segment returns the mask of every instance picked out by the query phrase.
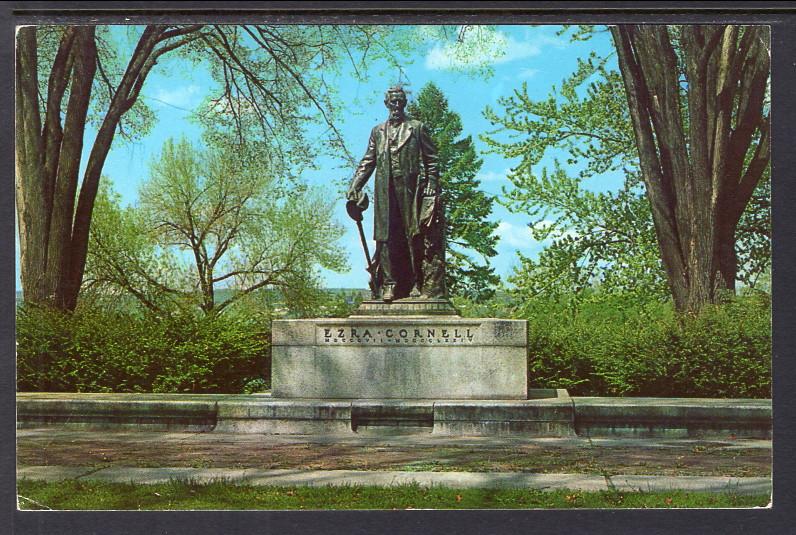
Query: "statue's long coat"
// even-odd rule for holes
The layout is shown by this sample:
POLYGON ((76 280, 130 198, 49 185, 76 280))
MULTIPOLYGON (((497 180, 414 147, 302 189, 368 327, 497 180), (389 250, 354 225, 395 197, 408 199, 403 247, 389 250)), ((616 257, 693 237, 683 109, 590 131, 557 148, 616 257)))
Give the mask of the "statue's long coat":
POLYGON ((358 167, 352 180, 351 187, 358 191, 362 189, 374 170, 376 171, 374 190, 374 240, 379 241, 387 241, 389 234, 390 211, 396 209, 402 217, 408 238, 420 233, 418 219, 420 205, 426 184, 430 181, 434 190, 438 194, 439 180, 436 148, 424 124, 415 120, 406 120, 400 124, 394 143, 387 139, 387 122, 378 125, 371 131, 367 150, 358 167), (390 155, 388 144, 397 148, 398 170, 393 169, 395 190, 398 206, 389 206, 390 155))

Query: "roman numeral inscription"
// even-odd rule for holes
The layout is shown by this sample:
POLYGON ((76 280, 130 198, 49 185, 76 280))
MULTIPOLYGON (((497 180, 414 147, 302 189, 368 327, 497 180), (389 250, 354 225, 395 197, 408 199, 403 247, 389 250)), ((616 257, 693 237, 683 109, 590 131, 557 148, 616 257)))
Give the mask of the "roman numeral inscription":
POLYGON ((421 326, 415 325, 388 324, 382 325, 370 323, 366 325, 355 325, 337 326, 329 325, 316 327, 316 342, 325 345, 359 345, 387 346, 402 345, 402 346, 462 345, 478 343, 479 324, 435 325, 425 324, 421 326))

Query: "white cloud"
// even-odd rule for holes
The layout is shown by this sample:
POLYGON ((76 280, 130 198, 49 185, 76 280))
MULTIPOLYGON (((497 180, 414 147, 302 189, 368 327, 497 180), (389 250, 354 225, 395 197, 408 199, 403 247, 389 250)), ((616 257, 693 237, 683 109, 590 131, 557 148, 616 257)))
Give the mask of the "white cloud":
POLYGON ((529 79, 533 77, 539 73, 539 69, 529 68, 523 68, 518 71, 516 78, 522 80, 529 79))
POLYGON ((497 182, 506 181, 511 169, 507 168, 502 171, 498 171, 490 170, 479 173, 476 177, 476 179, 484 183, 489 182, 497 182))
MULTIPOLYGON (((443 45, 435 45, 426 57, 425 63, 426 69, 435 70, 470 68, 493 64, 505 63, 540 55, 545 45, 562 46, 561 40, 545 35, 537 35, 525 40, 518 40, 504 32, 477 27, 464 33, 462 40, 457 43, 450 43, 443 45)), ((522 69, 523 77, 527 78, 536 73, 536 69, 522 69)))
POLYGON ((568 47, 571 43, 568 37, 556 35, 557 32, 553 26, 526 26, 523 34, 523 38, 536 43, 540 46, 551 46, 560 49, 568 47))
POLYGON ((504 221, 499 223, 494 233, 499 239, 501 245, 505 244, 515 248, 527 248, 537 243, 533 239, 529 227, 525 225, 520 226, 504 221))
POLYGON ((152 98, 163 104, 184 108, 192 106, 195 102, 201 91, 200 87, 196 85, 190 85, 188 86, 180 86, 172 88, 161 88, 157 90, 152 98))

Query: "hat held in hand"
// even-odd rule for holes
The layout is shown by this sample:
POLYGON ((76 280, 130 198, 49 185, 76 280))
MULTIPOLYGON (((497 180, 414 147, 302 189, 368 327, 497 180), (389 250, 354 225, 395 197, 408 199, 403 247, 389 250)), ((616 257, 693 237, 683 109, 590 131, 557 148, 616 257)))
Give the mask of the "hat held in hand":
POLYGON ((353 199, 349 198, 346 204, 346 209, 349 216, 356 221, 362 221, 363 218, 362 213, 369 207, 369 199, 367 193, 360 191, 355 194, 357 198, 353 199))

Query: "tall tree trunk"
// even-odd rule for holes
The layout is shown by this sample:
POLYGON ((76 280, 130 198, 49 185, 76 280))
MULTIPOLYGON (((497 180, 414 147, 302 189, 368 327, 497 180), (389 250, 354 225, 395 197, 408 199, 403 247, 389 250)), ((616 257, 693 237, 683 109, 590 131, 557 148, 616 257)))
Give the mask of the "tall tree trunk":
POLYGON ((734 224, 728 221, 726 221, 719 225, 719 239, 715 250, 716 256, 715 261, 717 266, 719 279, 716 284, 722 289, 734 292, 738 271, 738 258, 736 248, 736 236, 737 220, 734 224))
POLYGON ((675 305, 679 311, 698 312, 704 304, 716 301, 720 289, 734 290, 738 267, 735 236, 738 223, 769 160, 768 118, 763 116, 765 88, 770 64, 763 31, 756 27, 739 28, 734 26, 685 26, 680 29, 680 51, 687 83, 685 101, 681 97, 678 60, 666 26, 617 26, 611 28, 625 85, 647 195, 651 203, 657 237, 675 305), (760 133, 750 164, 745 161, 755 134, 760 133), (683 120, 683 107, 687 108, 687 129, 683 120))
POLYGON ((178 43, 162 47, 156 52, 155 48, 169 33, 162 26, 147 26, 143 32, 122 78, 114 94, 89 156, 81 187, 75 212, 70 242, 71 254, 70 260, 65 269, 63 281, 64 295, 63 307, 71 311, 76 305, 78 296, 84 273, 88 248, 90 224, 102 169, 111 147, 116 130, 122 117, 135 103, 149 73, 163 53, 175 49, 178 43))
POLYGON ((676 200, 675 189, 671 175, 663 164, 666 154, 659 154, 654 135, 651 114, 653 106, 653 97, 648 88, 638 60, 638 54, 632 46, 632 27, 618 26, 611 29, 617 50, 635 136, 646 193, 651 205, 654 227, 670 289, 676 308, 681 311, 687 306, 689 285, 685 251, 683 250, 687 243, 682 243, 675 215, 676 200))
POLYGON ((76 304, 77 292, 71 286, 68 274, 74 251, 71 240, 75 201, 87 114, 93 81, 97 66, 97 54, 95 42, 95 26, 84 26, 75 29, 74 63, 70 93, 65 114, 63 140, 61 144, 52 207, 52 215, 48 253, 48 267, 56 287, 56 307, 72 311, 76 304))
POLYGON ((23 27, 18 31, 17 42, 15 79, 16 83, 15 132, 16 141, 15 160, 16 186, 15 190, 21 255, 21 277, 25 298, 41 302, 54 298, 54 288, 46 288, 47 242, 48 214, 44 204, 45 194, 44 170, 42 157, 43 149, 38 99, 37 74, 38 59, 36 30, 32 27, 23 27))
POLYGON ((161 26, 148 26, 142 34, 121 81, 115 91, 90 153, 76 206, 75 202, 88 108, 91 101, 91 90, 97 68, 96 26, 73 26, 65 29, 49 76, 45 109, 41 111, 38 84, 38 59, 36 27, 21 27, 17 37, 15 134, 16 197, 21 256, 21 277, 25 301, 71 310, 75 308, 85 267, 90 222, 102 169, 121 118, 135 103, 146 78, 159 56, 184 44, 187 40, 172 42, 155 49, 164 40, 195 32, 200 26, 169 30, 161 26), (64 111, 62 104, 67 86, 70 94, 64 111))
POLYGON ((46 107, 44 111, 45 122, 42 129, 39 100, 36 28, 32 27, 22 28, 18 35, 16 85, 17 106, 16 117, 17 204, 20 240, 23 293, 27 301, 68 309, 69 298, 64 276, 72 254, 70 244, 74 206, 87 112, 96 65, 95 26, 69 27, 63 34, 49 78, 46 107), (66 110, 62 112, 62 102, 67 86, 70 92, 66 110), (60 125, 64 115, 64 128, 60 125))

